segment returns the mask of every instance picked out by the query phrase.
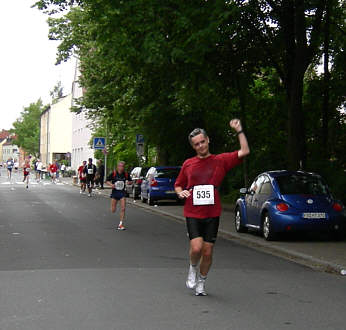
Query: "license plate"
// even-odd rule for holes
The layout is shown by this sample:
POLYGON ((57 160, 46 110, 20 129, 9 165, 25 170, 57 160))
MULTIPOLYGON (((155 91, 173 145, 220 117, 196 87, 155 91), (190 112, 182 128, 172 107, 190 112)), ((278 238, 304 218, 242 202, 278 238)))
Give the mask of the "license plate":
POLYGON ((175 194, 175 191, 173 190, 171 191, 166 191, 166 194, 175 194))
POLYGON ((326 217, 326 213, 319 213, 316 212, 312 213, 303 213, 303 218, 308 219, 325 219, 326 217))

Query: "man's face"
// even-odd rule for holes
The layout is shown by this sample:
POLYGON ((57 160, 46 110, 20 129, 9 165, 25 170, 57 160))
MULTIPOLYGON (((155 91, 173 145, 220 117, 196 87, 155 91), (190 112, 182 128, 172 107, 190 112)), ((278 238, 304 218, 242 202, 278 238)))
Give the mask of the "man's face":
POLYGON ((125 165, 121 163, 117 165, 117 171, 121 173, 124 172, 125 168, 125 165))
POLYGON ((193 148, 196 152, 198 156, 206 156, 209 152, 209 138, 203 135, 204 134, 199 134, 191 139, 191 144, 193 148))
POLYGON ((85 166, 86 165, 86 161, 83 161, 83 165, 85 166))

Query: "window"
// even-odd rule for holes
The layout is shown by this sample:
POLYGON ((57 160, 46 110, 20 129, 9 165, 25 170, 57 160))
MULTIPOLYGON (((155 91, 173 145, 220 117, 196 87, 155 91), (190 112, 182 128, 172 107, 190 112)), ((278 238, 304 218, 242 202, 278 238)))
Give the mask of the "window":
POLYGON ((162 169, 158 169, 156 174, 155 177, 160 178, 177 178, 178 174, 179 176, 180 169, 178 168, 166 168, 162 169))
POLYGON ((330 195, 329 190, 327 186, 320 177, 314 175, 296 174, 291 174, 289 175, 281 176, 276 178, 280 189, 281 194, 285 195, 286 194, 294 194, 315 195, 330 195))
POLYGON ((264 180, 265 180, 265 176, 262 175, 258 177, 253 183, 250 188, 250 192, 251 191, 255 193, 259 193, 261 186, 264 180))

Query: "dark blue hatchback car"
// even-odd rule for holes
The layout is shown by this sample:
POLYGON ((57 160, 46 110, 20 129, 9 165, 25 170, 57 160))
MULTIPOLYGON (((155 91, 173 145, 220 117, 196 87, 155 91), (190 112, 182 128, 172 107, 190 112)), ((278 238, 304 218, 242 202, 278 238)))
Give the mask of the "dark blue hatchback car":
POLYGON ((346 220, 344 207, 341 202, 334 199, 328 187, 320 176, 316 174, 300 171, 293 172, 284 170, 282 171, 271 171, 260 174, 254 181, 249 189, 244 188, 240 190, 242 196, 237 200, 235 212, 235 227, 237 232, 246 232, 249 228, 261 231, 266 240, 272 240, 276 239, 278 233, 297 231, 327 231, 338 236, 344 235, 345 230, 346 220))
POLYGON ((150 168, 147 173, 145 178, 142 182, 141 187, 141 193, 140 195, 142 202, 146 202, 151 206, 155 201, 162 200, 167 200, 171 199, 176 200, 178 199, 174 189, 174 185, 177 177, 180 171, 180 167, 170 166, 156 166, 150 168))

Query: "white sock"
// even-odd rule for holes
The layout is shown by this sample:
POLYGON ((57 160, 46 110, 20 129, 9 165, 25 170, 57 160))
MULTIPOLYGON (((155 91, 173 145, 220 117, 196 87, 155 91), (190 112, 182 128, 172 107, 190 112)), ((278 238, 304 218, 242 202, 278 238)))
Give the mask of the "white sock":
POLYGON ((204 276, 200 274, 199 275, 199 280, 206 281, 207 277, 208 276, 204 276))

